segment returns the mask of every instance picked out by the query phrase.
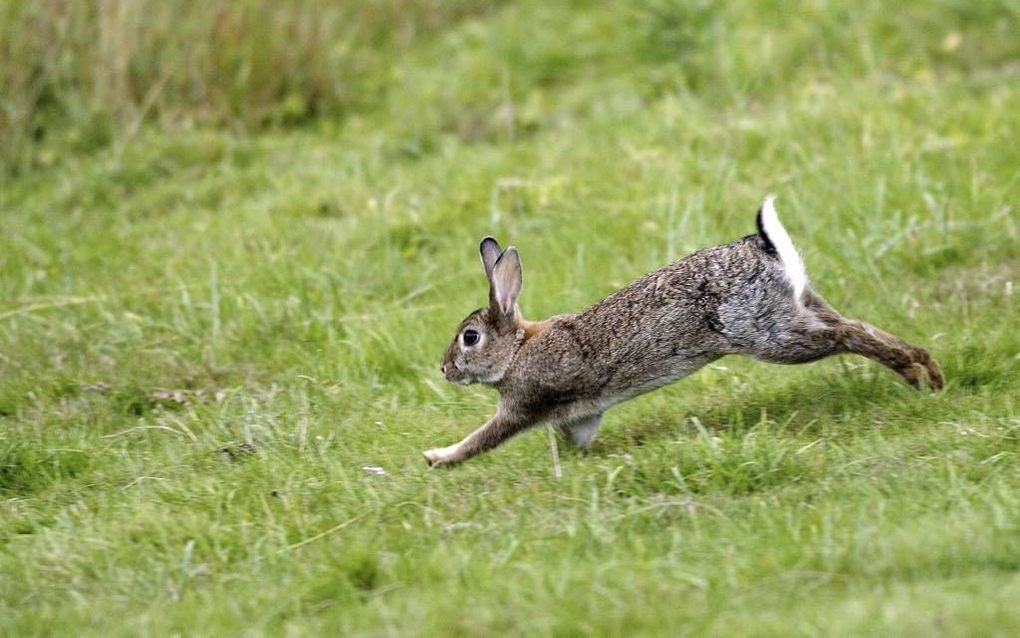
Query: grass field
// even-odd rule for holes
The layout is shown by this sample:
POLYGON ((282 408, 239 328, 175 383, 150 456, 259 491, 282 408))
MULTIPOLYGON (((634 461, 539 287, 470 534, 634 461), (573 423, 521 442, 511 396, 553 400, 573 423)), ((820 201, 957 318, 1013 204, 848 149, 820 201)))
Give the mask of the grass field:
POLYGON ((646 0, 623 8, 611 3, 488 3, 485 11, 442 21, 429 37, 375 41, 370 99, 260 127, 166 116, 113 118, 98 139, 80 132, 80 120, 51 111, 53 133, 10 156, 0 194, 0 634, 416 634, 1015 635, 1020 629, 1020 134, 1020 11, 1010 2, 756 2, 646 0), (754 212, 765 193, 776 192, 781 217, 804 256, 814 287, 836 307, 930 349, 947 374, 943 393, 915 393, 884 368, 854 357, 784 368, 732 357, 609 412, 593 451, 582 455, 540 429, 455 469, 428 471, 420 451, 456 441, 492 414, 495 393, 447 384, 437 366, 457 321, 486 300, 476 241, 489 233, 521 250, 526 279, 520 307, 528 318, 581 309, 636 277, 683 254, 754 232, 754 212))

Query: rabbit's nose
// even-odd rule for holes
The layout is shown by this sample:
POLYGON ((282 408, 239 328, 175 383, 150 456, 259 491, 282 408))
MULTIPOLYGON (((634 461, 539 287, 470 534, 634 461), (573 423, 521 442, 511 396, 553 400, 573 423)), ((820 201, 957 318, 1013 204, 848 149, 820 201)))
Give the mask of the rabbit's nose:
POLYGON ((440 369, 442 373, 442 374, 446 375, 447 367, 448 366, 444 363, 442 363, 440 369))

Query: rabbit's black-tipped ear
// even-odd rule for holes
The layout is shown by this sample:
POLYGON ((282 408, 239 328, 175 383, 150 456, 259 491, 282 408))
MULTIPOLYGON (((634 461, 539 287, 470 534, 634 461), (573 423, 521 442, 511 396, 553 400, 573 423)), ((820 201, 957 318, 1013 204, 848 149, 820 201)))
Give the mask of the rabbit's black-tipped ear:
POLYGON ((523 279, 522 270, 519 254, 514 247, 509 247, 499 258, 493 268, 491 279, 490 302, 506 316, 512 317, 516 311, 516 304, 522 288, 523 279))
POLYGON ((497 241, 492 236, 486 236, 481 242, 479 248, 481 259, 486 276, 491 282, 493 269, 502 254, 502 251, 497 241))

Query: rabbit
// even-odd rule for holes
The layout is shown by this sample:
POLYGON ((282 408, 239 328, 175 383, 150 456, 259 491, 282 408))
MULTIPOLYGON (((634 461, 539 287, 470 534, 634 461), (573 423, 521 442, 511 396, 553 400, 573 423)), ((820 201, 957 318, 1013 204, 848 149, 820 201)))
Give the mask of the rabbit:
POLYGON ((589 447, 605 412, 609 407, 677 380, 728 354, 740 354, 776 364, 801 364, 842 353, 856 353, 889 367, 915 388, 941 389, 945 381, 939 366, 927 351, 864 322, 843 317, 811 289, 802 259, 777 215, 773 195, 765 198, 757 214, 757 233, 722 246, 703 249, 644 276, 578 314, 561 314, 538 322, 523 319, 517 305, 523 282, 520 254, 513 246, 503 252, 494 237, 485 237, 478 248, 489 285, 489 305, 471 313, 461 322, 443 356, 441 370, 448 381, 460 384, 482 383, 495 387, 500 395, 496 415, 457 444, 423 452, 430 467, 454 464, 491 449, 515 435, 540 424, 554 425, 577 446, 589 447))

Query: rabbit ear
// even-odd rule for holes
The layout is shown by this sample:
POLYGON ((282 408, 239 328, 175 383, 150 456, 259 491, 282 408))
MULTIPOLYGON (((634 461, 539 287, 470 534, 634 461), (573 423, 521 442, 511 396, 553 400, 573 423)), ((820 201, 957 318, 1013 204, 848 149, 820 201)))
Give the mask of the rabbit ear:
POLYGON ((519 255, 515 247, 509 247, 501 256, 494 265, 490 279, 490 304, 508 317, 512 317, 516 311, 516 304, 522 288, 523 274, 519 255))
POLYGON ((502 251, 497 241, 492 236, 487 236, 480 242, 479 250, 484 270, 487 278, 491 284, 493 268, 502 254, 502 251))

